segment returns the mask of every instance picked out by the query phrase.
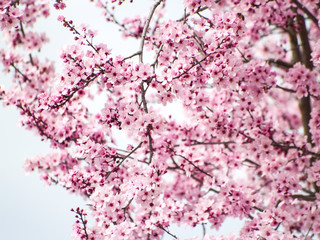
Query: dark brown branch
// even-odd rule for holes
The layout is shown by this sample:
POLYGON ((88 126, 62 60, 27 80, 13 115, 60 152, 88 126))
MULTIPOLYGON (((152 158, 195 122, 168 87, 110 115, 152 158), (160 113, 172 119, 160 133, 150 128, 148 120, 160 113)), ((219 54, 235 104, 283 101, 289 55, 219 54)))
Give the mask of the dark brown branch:
POLYGON ((279 59, 275 60, 276 59, 270 59, 266 61, 268 62, 268 63, 273 66, 280 68, 284 70, 288 70, 293 67, 293 64, 289 63, 279 59))
MULTIPOLYGON (((261 166, 261 165, 249 159, 246 159, 242 162, 243 164, 246 163, 252 164, 250 165, 256 168, 260 168, 261 166)), ((248 166, 247 164, 246 166, 248 166)))
POLYGON ((313 224, 311 224, 305 236, 304 240, 306 240, 312 228, 313 224))
MULTIPOLYGON (((309 70, 313 70, 313 64, 311 60, 311 52, 312 54, 311 48, 308 37, 308 32, 306 28, 305 21, 304 17, 300 15, 297 15, 297 19, 300 27, 299 35, 302 45, 302 57, 301 59, 303 63, 309 70)), ((309 123, 311 119, 311 106, 310 97, 309 95, 299 100, 299 106, 301 113, 302 117, 302 121, 304 129, 304 133, 307 137, 307 141, 310 143, 312 142, 312 138, 311 131, 309 125, 309 123)))
POLYGON ((124 61, 139 55, 142 53, 139 51, 127 57, 123 58, 122 62, 123 61, 124 61))
POLYGON ((14 64, 15 63, 11 63, 11 65, 15 70, 17 72, 23 77, 25 81, 30 82, 32 81, 24 74, 20 71, 21 70, 17 68, 14 64))
POLYGON ((175 79, 179 78, 184 75, 188 73, 191 69, 198 65, 199 65, 204 61, 210 56, 214 53, 210 53, 208 54, 202 59, 200 61, 196 61, 196 62, 197 63, 193 64, 183 72, 177 76, 173 77, 173 79, 175 79))
POLYGON ((279 148, 285 151, 287 151, 291 149, 294 149, 299 151, 304 155, 311 155, 315 157, 320 158, 320 153, 313 152, 305 148, 297 146, 293 143, 291 146, 289 143, 286 143, 276 142, 271 136, 270 139, 272 141, 271 145, 275 147, 279 148))
MULTIPOLYGON (((70 28, 73 32, 73 33, 78 35, 81 36, 82 36, 75 27, 68 22, 69 21, 63 20, 63 24, 64 23, 66 27, 70 28)), ((97 53, 98 53, 98 51, 96 47, 87 39, 85 38, 88 45, 89 46, 97 53)))
POLYGON ((317 27, 319 29, 318 19, 304 6, 297 0, 292 0, 293 3, 308 16, 311 20, 317 27))
POLYGON ((80 209, 79 206, 76 210, 72 209, 70 210, 75 213, 76 213, 76 218, 78 219, 77 222, 80 223, 81 221, 82 227, 83 225, 82 229, 84 232, 84 236, 86 240, 89 240, 89 236, 87 230, 87 220, 85 218, 86 215, 83 210, 84 209, 80 209))
POLYGON ((300 29, 299 33, 299 37, 301 42, 302 50, 302 57, 301 59, 303 64, 310 70, 314 69, 313 68, 312 58, 311 54, 312 52, 311 47, 309 41, 309 36, 304 17, 300 15, 297 15, 297 19, 300 29))
POLYGON ((113 13, 108 9, 107 5, 103 4, 102 6, 106 11, 107 15, 108 13, 111 18, 113 22, 114 23, 120 27, 124 30, 128 30, 127 29, 124 24, 122 24, 118 21, 113 13))
MULTIPOLYGON (((143 30, 142 35, 140 46, 139 55, 139 62, 142 63, 143 63, 143 54, 144 44, 146 37, 147 31, 149 27, 152 17, 156 9, 160 4, 162 1, 163 0, 159 0, 153 7, 148 17, 143 30)), ((149 159, 148 163, 150 164, 152 160, 153 154, 152 138, 151 133, 151 127, 153 127, 149 124, 147 127, 147 133, 149 145, 149 159)), ((141 91, 141 95, 143 107, 145 113, 148 113, 147 103, 145 95, 146 95, 146 90, 144 87, 144 82, 142 81, 140 85, 141 91)))
POLYGON ((150 123, 147 127, 147 132, 149 147, 149 158, 148 163, 149 165, 152 161, 153 155, 153 150, 154 152, 152 142, 153 140, 151 134, 151 130, 152 126, 150 123))
POLYGON ((256 211, 263 212, 264 210, 264 209, 254 206, 253 209, 258 210, 256 211))
POLYGON ((315 195, 307 195, 297 194, 293 194, 295 195, 290 195, 291 198, 300 200, 309 201, 315 201, 317 199, 315 195))
POLYGON ((293 19, 289 19, 289 23, 290 27, 285 31, 289 34, 290 43, 292 54, 291 64, 293 65, 301 60, 301 53, 299 48, 298 39, 296 33, 296 31, 293 25, 294 24, 292 20, 293 19))
POLYGON ((57 108, 58 108, 64 105, 73 98, 73 97, 80 89, 84 89, 85 88, 100 75, 98 74, 91 74, 86 80, 82 79, 79 80, 78 84, 84 82, 83 86, 77 86, 73 89, 71 93, 67 95, 62 95, 63 99, 62 101, 54 105, 50 106, 52 109, 57 108), (92 77, 91 79, 89 78, 92 77))
POLYGON ((141 99, 143 107, 145 113, 148 113, 148 109, 146 99, 145 97, 146 93, 146 89, 144 87, 144 82, 142 81, 140 85, 141 91, 141 99))
POLYGON ((307 140, 310 144, 312 141, 312 137, 309 125, 309 123, 311 119, 311 109, 310 96, 306 96, 308 97, 303 97, 303 98, 299 100, 299 106, 301 113, 302 117, 302 121, 304 130, 304 134, 307 136, 307 140))
MULTIPOLYGON (((216 52, 210 52, 212 53, 208 53, 205 57, 200 60, 195 61, 195 63, 193 64, 188 68, 181 73, 177 76, 176 76, 171 79, 176 79, 181 77, 182 76, 186 74, 192 69, 196 66, 199 65, 209 57, 212 57, 210 56, 216 52)), ((220 49, 221 46, 224 42, 225 44, 226 38, 225 38, 223 39, 222 39, 220 43, 218 45, 216 49, 220 49)))
POLYGON ((159 223, 158 227, 174 238, 177 239, 178 239, 176 235, 175 237, 175 235, 171 233, 167 230, 161 225, 159 223))
MULTIPOLYGON (((148 164, 150 164, 152 160, 153 154, 152 138, 151 133, 152 126, 150 123, 147 127, 147 134, 149 145, 149 157, 148 164)), ((145 96, 146 92, 146 89, 144 89, 144 82, 141 82, 140 86, 141 88, 141 95, 143 107, 145 113, 148 113, 148 109, 146 100, 145 96)))
POLYGON ((15 105, 20 109, 22 110, 22 115, 25 114, 30 117, 31 117, 34 123, 34 124, 39 131, 40 135, 40 136, 44 136, 48 138, 49 139, 53 139, 53 137, 49 135, 45 132, 45 128, 46 130, 48 126, 47 123, 35 116, 34 112, 32 112, 26 105, 25 107, 20 104, 15 105))
POLYGON ((278 88, 286 92, 293 93, 295 93, 297 91, 283 87, 279 86, 281 85, 276 85, 276 88, 278 88))
POLYGON ((151 65, 152 66, 153 66, 155 72, 155 68, 158 63, 158 59, 161 52, 163 48, 163 44, 162 43, 158 51, 154 61, 151 65))
POLYGON ((267 181, 258 189, 251 193, 253 195, 254 195, 259 192, 261 191, 261 189, 267 186, 271 183, 272 183, 272 180, 268 180, 270 181, 267 181))
POLYGON ((240 51, 240 50, 238 47, 236 48, 237 50, 240 54, 243 60, 243 63, 247 63, 250 62, 250 59, 247 59, 245 55, 244 55, 242 51, 240 51))
POLYGON ((184 159, 185 160, 195 168, 202 173, 212 178, 213 176, 201 169, 197 166, 191 161, 182 155, 178 154, 175 156, 178 156, 184 159))
POLYGON ((130 205, 134 198, 131 198, 128 203, 124 208, 122 208, 124 212, 124 217, 126 221, 126 213, 127 213, 131 222, 133 222, 133 220, 129 213, 127 211, 130 205))
POLYGON ((135 151, 141 147, 142 143, 141 141, 138 146, 137 146, 129 153, 124 157, 122 159, 120 163, 110 171, 106 174, 106 178, 107 180, 109 176, 114 172, 119 169, 119 167, 123 164, 125 160, 131 156, 135 151))
POLYGON ((22 35, 25 39, 25 31, 24 30, 22 21, 20 20, 19 24, 20 26, 20 30, 22 34, 22 35))
POLYGON ((191 140, 192 142, 193 143, 189 144, 189 146, 200 145, 224 145, 226 147, 230 144, 235 144, 235 142, 234 141, 230 141, 216 142, 200 142, 196 140, 191 140))

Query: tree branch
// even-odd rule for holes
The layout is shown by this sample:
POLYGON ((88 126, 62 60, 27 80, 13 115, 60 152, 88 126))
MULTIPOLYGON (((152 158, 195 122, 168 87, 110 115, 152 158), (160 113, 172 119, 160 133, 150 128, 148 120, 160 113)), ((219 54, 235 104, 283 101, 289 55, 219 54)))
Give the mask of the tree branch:
POLYGON ((176 239, 178 239, 176 235, 175 237, 175 235, 171 233, 167 230, 160 224, 158 225, 157 226, 171 236, 176 239))
POLYGON ((201 169, 197 166, 191 161, 185 157, 179 154, 175 155, 178 156, 184 159, 185 160, 195 168, 202 173, 212 178, 213 178, 213 176, 201 169))
POLYGON ((162 1, 163 0, 159 0, 153 7, 147 19, 147 21, 145 25, 142 33, 142 37, 140 45, 140 49, 139 62, 142 63, 143 63, 143 54, 144 44, 147 32, 149 26, 153 15, 156 9, 160 4, 162 1))
MULTIPOLYGON (((299 26, 301 30, 299 31, 299 35, 302 45, 302 50, 303 54, 301 59, 303 63, 309 70, 313 70, 313 64, 311 60, 311 53, 312 53, 308 37, 308 32, 306 28, 305 21, 304 17, 300 15, 297 15, 297 18, 299 26)), ((307 137, 307 140, 310 144, 312 141, 312 137, 309 125, 309 123, 311 119, 311 108, 310 95, 309 95, 299 100, 299 107, 301 112, 304 131, 304 133, 307 137)), ((307 88, 308 90, 308 85, 307 88)))
POLYGON ((124 157, 122 159, 120 163, 110 171, 106 174, 106 179, 108 179, 108 178, 111 174, 119 169, 119 168, 127 158, 129 158, 135 151, 141 147, 142 143, 141 141, 138 146, 137 146, 129 153, 124 157))
POLYGON ((293 3, 308 16, 311 20, 317 27, 319 29, 320 29, 319 27, 318 20, 310 11, 297 0, 292 0, 293 3))
POLYGON ((317 199, 315 195, 307 195, 297 194, 293 194, 295 195, 290 195, 291 198, 300 200, 309 201, 315 201, 317 199))
POLYGON ((293 67, 293 64, 289 63, 279 59, 275 60, 276 59, 268 59, 267 61, 269 64, 282 69, 284 70, 288 70, 293 67))

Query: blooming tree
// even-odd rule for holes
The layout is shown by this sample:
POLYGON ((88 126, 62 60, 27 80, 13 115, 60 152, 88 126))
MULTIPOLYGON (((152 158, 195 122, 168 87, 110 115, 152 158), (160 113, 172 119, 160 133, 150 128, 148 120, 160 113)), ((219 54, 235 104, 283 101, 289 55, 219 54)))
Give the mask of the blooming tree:
POLYGON ((96 42, 95 31, 64 16, 64 8, 68 7, 68 1, 24 0, 0 0, 1 30, 8 44, 0 52, 0 59, 4 70, 12 79, 13 84, 6 89, 1 89, 1 100, 4 105, 15 105, 20 112, 22 125, 51 143, 52 153, 27 160, 25 166, 28 171, 39 171, 43 180, 50 184, 59 184, 71 193, 80 195, 88 202, 88 209, 72 209, 77 218, 74 228, 74 239, 161 239, 164 234, 177 239, 177 234, 168 228, 174 224, 218 229, 227 217, 243 219, 244 225, 238 236, 214 237, 204 231, 203 239, 320 239, 320 50, 320 5, 318 1, 306 0, 185 0, 180 19, 171 19, 167 14, 166 0, 146 1, 145 15, 120 17, 115 13, 125 4, 135 4, 135 0, 90 0, 100 10, 107 22, 117 25, 125 39, 136 39, 139 44, 124 56, 115 55, 108 47, 108 42, 96 42), (49 17, 51 4, 61 13, 57 22, 65 27, 74 37, 74 44, 67 46, 59 57, 64 69, 56 71, 54 62, 40 60, 38 54, 48 39, 45 34, 32 30, 35 23, 40 17, 49 17), (104 107, 97 113, 86 106, 86 99, 94 99, 99 94, 105 98, 104 107), (168 115, 164 109, 173 107, 183 109, 183 116, 168 115), (92 217, 92 222, 86 222, 87 211, 92 217), (125 133, 127 137, 119 139, 119 133, 125 133))

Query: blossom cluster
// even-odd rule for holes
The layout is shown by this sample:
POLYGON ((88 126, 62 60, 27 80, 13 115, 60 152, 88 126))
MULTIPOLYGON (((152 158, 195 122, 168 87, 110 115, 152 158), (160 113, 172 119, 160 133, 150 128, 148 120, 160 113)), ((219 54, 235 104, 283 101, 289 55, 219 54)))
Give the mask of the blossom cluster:
POLYGON ((74 38, 74 43, 65 47, 61 52, 62 71, 56 71, 54 62, 40 60, 38 53, 48 41, 46 35, 31 30, 40 17, 49 17, 49 1, 22 1, 0 1, 1 28, 4 32, 9 48, 0 49, 0 61, 4 70, 12 79, 12 85, 0 91, 0 99, 4 105, 15 105, 21 114, 21 125, 37 134, 43 140, 51 143, 52 153, 28 159, 25 164, 26 171, 38 171, 47 184, 58 184, 71 193, 82 196, 88 202, 88 210, 75 208, 74 239, 161 239, 165 234, 177 239, 179 234, 171 231, 173 225, 200 226, 219 229, 228 217, 243 219, 244 223, 240 233, 224 237, 215 237, 205 230, 203 240, 228 239, 320 239, 319 195, 320 191, 320 157, 319 58, 320 46, 317 40, 320 35, 319 25, 320 7, 315 1, 226 0, 222 1, 196 0, 185 0, 179 20, 166 14, 167 2, 163 0, 149 2, 148 15, 119 17, 115 14, 126 4, 139 5, 138 1, 109 1, 92 0, 105 16, 106 22, 117 25, 127 40, 137 41, 136 48, 125 56, 115 54, 108 46, 108 42, 96 42, 97 32, 88 26, 76 22, 64 15, 65 3, 59 0, 51 3, 54 11, 59 10, 58 24, 62 25, 74 38), (94 111, 88 107, 87 101, 97 101, 98 97, 104 101, 103 108, 94 111), (92 222, 86 219, 87 214, 92 216, 92 222), (174 109, 168 117, 167 111, 174 109))

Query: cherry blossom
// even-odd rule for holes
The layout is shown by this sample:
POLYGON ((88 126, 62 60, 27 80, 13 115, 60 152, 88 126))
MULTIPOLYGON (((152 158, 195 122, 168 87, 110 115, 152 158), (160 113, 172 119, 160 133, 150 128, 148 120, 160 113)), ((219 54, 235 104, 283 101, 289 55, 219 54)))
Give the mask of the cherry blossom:
POLYGON ((0 60, 4 71, 12 80, 12 85, 1 89, 0 98, 3 104, 16 106, 21 115, 20 124, 51 144, 52 153, 28 158, 25 163, 25 171, 38 171, 42 179, 49 185, 59 185, 71 193, 83 197, 88 204, 88 209, 73 208, 76 219, 73 230, 73 239, 161 239, 166 235, 172 238, 179 238, 179 232, 174 232, 172 226, 179 225, 190 227, 202 226, 203 238, 189 236, 192 240, 246 239, 320 239, 319 195, 320 187, 320 153, 319 62, 320 50, 319 5, 316 1, 300 0, 288 1, 184 0, 180 18, 170 16, 168 0, 148 1, 142 15, 119 16, 118 12, 126 5, 140 6, 138 1, 111 1, 91 0, 105 18, 107 24, 115 24, 122 33, 124 44, 129 40, 136 41, 136 47, 125 55, 119 55, 105 42, 98 42, 96 27, 74 21, 63 10, 69 7, 67 1, 22 0, 18 1, 0 1, 1 28, 7 45, 0 50, 0 60), (57 69, 54 62, 41 60, 39 53, 49 40, 45 33, 37 32, 33 25, 43 17, 50 17, 50 11, 58 11, 58 22, 74 39, 73 43, 63 48, 58 56, 63 68, 57 69), (219 229, 228 217, 241 219, 243 223, 240 233, 218 237, 205 230, 210 228, 219 229), (98 94, 104 98, 103 108, 94 111, 86 104, 88 100, 97 101, 98 94), (167 111, 171 108, 181 108, 183 113, 176 111, 168 116, 167 111))

